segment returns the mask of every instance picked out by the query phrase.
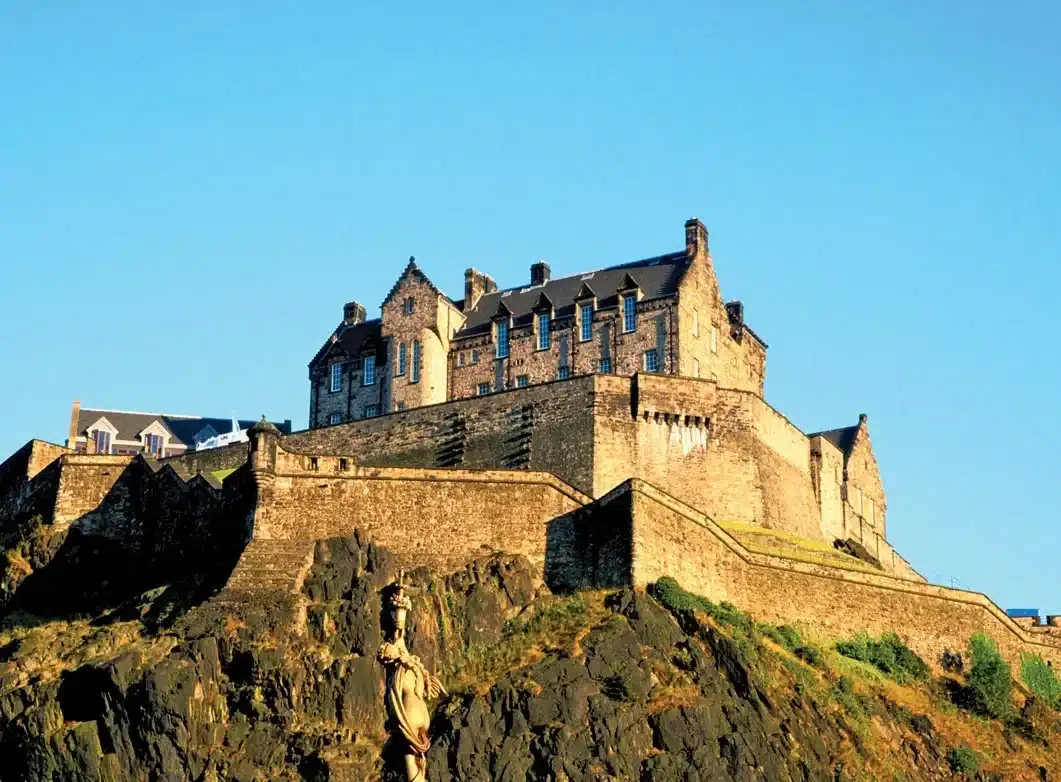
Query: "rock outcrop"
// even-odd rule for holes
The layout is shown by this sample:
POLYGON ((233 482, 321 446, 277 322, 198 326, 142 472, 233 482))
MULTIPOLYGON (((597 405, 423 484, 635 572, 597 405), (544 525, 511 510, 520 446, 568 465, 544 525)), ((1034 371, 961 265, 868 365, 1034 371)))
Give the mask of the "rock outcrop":
MULTIPOLYGON (((427 765, 430 780, 866 780, 886 768, 914 779, 950 779, 946 744, 929 714, 913 714, 883 695, 861 696, 862 719, 840 705, 812 697, 787 666, 767 662, 703 614, 670 611, 648 594, 627 590, 552 596, 526 558, 497 555, 473 562, 458 573, 406 572, 405 582, 414 599, 408 622, 409 647, 445 681, 449 694, 436 705, 427 765)), ((374 656, 381 641, 381 589, 397 576, 393 556, 356 536, 318 541, 301 596, 261 594, 257 600, 203 599, 207 575, 88 611, 45 618, 19 610, 6 614, 0 638, 0 781, 83 782, 102 780, 398 780, 387 742, 382 671, 374 656)), ((1049 743, 1055 735, 1048 709, 1039 741, 1049 743)), ((1028 780, 1049 772, 1028 759, 1028 780)))

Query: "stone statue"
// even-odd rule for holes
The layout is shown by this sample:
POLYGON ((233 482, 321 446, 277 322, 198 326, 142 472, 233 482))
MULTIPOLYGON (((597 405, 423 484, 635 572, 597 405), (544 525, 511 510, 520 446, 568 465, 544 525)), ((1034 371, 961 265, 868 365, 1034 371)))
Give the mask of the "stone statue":
POLYGON ((377 658, 385 668, 387 677, 385 700, 393 739, 402 745, 406 777, 409 782, 423 782, 426 778, 426 753, 430 746, 428 734, 430 715, 426 701, 446 692, 438 677, 428 672, 422 661, 407 650, 405 639, 405 625, 407 613, 411 608, 411 601, 404 589, 404 571, 396 582, 391 585, 389 598, 385 598, 384 613, 389 620, 389 627, 384 627, 384 642, 378 650, 377 658))

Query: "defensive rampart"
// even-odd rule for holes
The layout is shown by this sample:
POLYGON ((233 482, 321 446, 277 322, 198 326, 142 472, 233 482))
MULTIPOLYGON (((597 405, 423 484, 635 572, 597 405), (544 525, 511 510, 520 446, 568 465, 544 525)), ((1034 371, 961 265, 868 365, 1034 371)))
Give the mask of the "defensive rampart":
POLYGON ((964 650, 972 633, 982 630, 997 640, 1004 655, 1016 664, 1022 652, 1034 652, 1061 666, 1061 627, 1021 628, 984 594, 936 586, 888 574, 809 563, 751 552, 704 514, 644 481, 631 480, 588 507, 550 525, 546 580, 560 588, 650 584, 665 574, 675 578, 687 589, 716 601, 729 601, 764 621, 804 624, 835 636, 864 631, 874 633, 897 631, 925 660, 937 662, 944 649, 964 650))

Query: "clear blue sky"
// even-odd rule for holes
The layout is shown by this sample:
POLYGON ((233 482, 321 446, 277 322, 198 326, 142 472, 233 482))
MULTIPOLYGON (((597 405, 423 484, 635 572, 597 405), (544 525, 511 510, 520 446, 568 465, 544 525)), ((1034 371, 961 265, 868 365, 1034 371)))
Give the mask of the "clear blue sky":
POLYGON ((769 343, 767 399, 806 431, 850 424, 866 411, 888 494, 890 539, 925 575, 986 591, 1004 606, 1061 611, 1056 556, 1061 427, 1058 422, 1061 261, 1061 5, 1050 0, 917 2, 561 2, 456 4, 39 2, 8 0, 0 8, 0 405, 0 450, 6 455, 32 437, 62 441, 72 400, 103 407, 307 420, 307 362, 337 323, 344 300, 359 299, 374 313, 411 253, 441 288, 460 297, 465 266, 487 270, 504 286, 522 282, 538 257, 563 274, 679 249, 686 217, 705 220, 725 296, 744 300, 748 322, 769 343))

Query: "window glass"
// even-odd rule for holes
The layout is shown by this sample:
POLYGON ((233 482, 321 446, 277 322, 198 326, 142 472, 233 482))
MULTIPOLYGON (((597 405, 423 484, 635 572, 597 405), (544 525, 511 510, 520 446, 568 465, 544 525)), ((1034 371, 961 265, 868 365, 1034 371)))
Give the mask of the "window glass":
POLYGON ((342 387, 342 366, 338 363, 333 363, 330 368, 330 391, 335 392, 340 391, 342 387))
POLYGON ((499 320, 497 323, 497 350, 496 354, 498 358, 503 358, 508 356, 509 352, 509 325, 507 320, 499 320))
POLYGON ((544 350, 550 348, 550 333, 549 329, 550 321, 550 317, 548 313, 543 312, 538 314, 538 350, 544 350))
POLYGON ((370 355, 363 358, 363 369, 362 384, 366 386, 374 384, 375 378, 375 356, 370 355))
POLYGON ((635 330, 636 326, 636 300, 634 296, 628 296, 623 299, 623 328, 624 332, 631 332, 635 330))
POLYGON ((593 307, 592 303, 585 303, 580 306, 581 313, 580 336, 581 341, 589 341, 592 337, 592 329, 593 307))
POLYGON ((421 353, 421 343, 418 341, 414 341, 412 353, 412 364, 410 378, 410 382, 414 383, 418 383, 420 379, 421 353))

